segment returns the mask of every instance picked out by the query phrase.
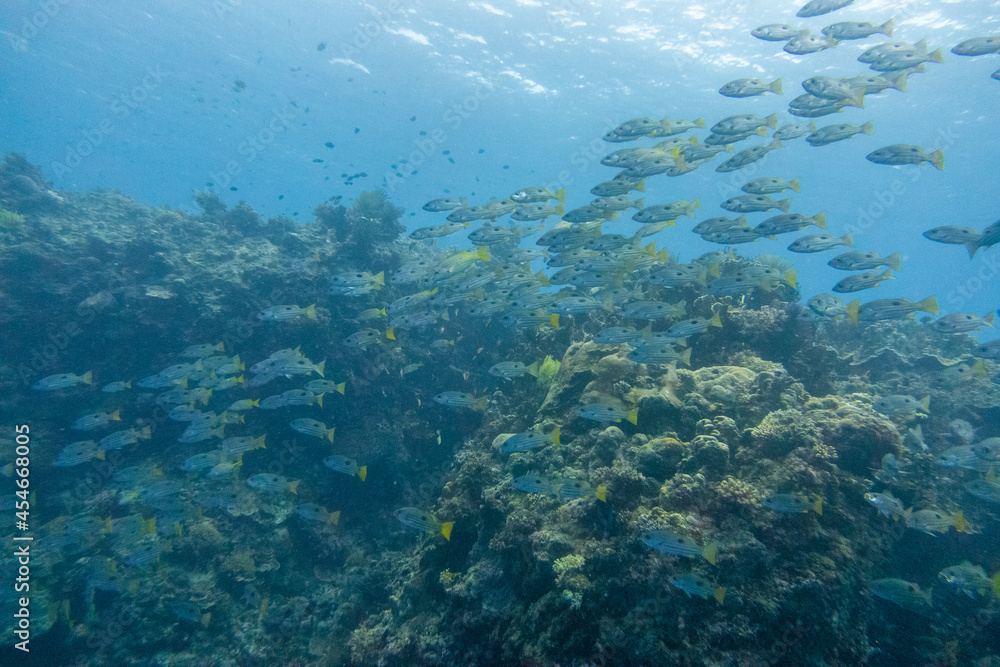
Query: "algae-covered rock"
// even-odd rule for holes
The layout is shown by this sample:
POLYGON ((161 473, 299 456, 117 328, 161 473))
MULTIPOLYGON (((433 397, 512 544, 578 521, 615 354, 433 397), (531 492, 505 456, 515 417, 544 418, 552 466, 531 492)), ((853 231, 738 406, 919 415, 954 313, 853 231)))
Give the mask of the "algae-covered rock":
POLYGON ((890 420, 874 411, 869 405, 847 397, 829 396, 823 399, 812 399, 805 406, 804 417, 810 421, 823 442, 836 450, 839 466, 855 474, 866 475, 873 469, 878 469, 884 456, 888 454, 900 455, 901 437, 890 420))
POLYGON ((770 413, 756 426, 750 432, 753 446, 763 455, 769 458, 779 459, 800 447, 812 447, 819 442, 820 434, 813 421, 805 416, 798 410, 779 410, 770 413))

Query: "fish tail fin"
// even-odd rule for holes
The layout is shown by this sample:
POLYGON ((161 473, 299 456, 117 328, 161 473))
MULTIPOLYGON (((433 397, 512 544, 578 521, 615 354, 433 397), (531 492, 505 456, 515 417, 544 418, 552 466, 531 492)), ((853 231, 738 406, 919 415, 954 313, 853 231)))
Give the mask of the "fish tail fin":
POLYGON ((1000 570, 991 577, 991 588, 996 596, 1000 597, 1000 570))
POLYGON ((813 504, 813 510, 819 515, 823 515, 823 502, 824 502, 822 497, 818 497, 813 504))
POLYGON ((324 376, 325 360, 323 360, 316 366, 316 370, 318 374, 322 377, 324 376))
POLYGON ((845 308, 845 313, 848 319, 857 324, 859 320, 858 318, 859 314, 860 300, 856 300, 849 303, 845 308))
POLYGON ((555 214, 561 217, 565 214, 565 211, 563 203, 560 203, 553 209, 555 214))
POLYGON ((770 91, 775 93, 779 95, 783 95, 782 78, 779 78, 773 81, 768 87, 770 91))
POLYGON ((796 193, 800 192, 800 178, 793 178, 788 184, 791 189, 796 193))
POLYGON ((765 122, 766 126, 772 129, 777 129, 778 125, 778 117, 777 113, 772 113, 765 118, 765 122))
POLYGON ((640 179, 632 188, 640 192, 645 192, 645 179, 640 179))
POLYGON ((539 365, 537 361, 534 362, 525 368, 526 372, 530 375, 537 378, 538 374, 539 365))
POLYGON ((692 124, 693 127, 703 129, 706 127, 704 117, 698 117, 692 124))
POLYGON ((690 367, 691 363, 690 364, 690 359, 692 351, 692 348, 686 348, 679 356, 679 361, 685 365, 690 367))
POLYGON ((919 405, 920 409, 925 413, 929 413, 930 395, 926 395, 923 399, 920 400, 919 405))
POLYGON ((367 466, 361 466, 358 470, 358 475, 362 482, 364 482, 366 478, 367 474, 367 466))
POLYGON ((789 213, 791 204, 791 198, 787 198, 778 202, 777 202, 779 209, 785 213, 789 213))
POLYGON ((717 601, 721 606, 723 604, 726 592, 726 588, 718 585, 715 589, 713 596, 717 601))
POLYGON ((813 216, 814 221, 816 222, 817 226, 823 229, 827 228, 826 220, 826 216, 825 212, 821 212, 813 216))
MULTIPOLYGON (((121 408, 117 409, 107 417, 110 419, 108 420, 119 421, 121 420, 120 413, 120 409, 121 408)), ((991 320, 992 322, 992 317, 991 320)))
POLYGON ((940 170, 944 170, 944 157, 942 149, 937 149, 931 153, 931 162, 933 166, 940 170))
POLYGON ((894 18, 890 18, 890 19, 877 28, 877 32, 885 35, 891 37, 893 33, 895 27, 894 18))
POLYGON ((905 71, 895 77, 891 82, 890 88, 891 87, 902 92, 907 92, 909 72, 905 71))
POLYGON ((265 440, 266 434, 265 434, 254 440, 255 449, 262 449, 266 448, 265 444, 265 440))
POLYGON ((559 314, 552 314, 549 318, 550 323, 554 328, 558 329, 560 325, 559 324, 559 314))
POLYGON ((288 488, 291 493, 297 495, 297 491, 300 481, 301 480, 297 480, 290 483, 288 488))
POLYGON ((972 242, 966 245, 969 255, 970 259, 973 258, 980 247, 978 241, 972 242))
POLYGON ((389 328, 385 333, 386 338, 390 340, 396 340, 393 328, 389 328))
POLYGON ((565 199, 566 193, 565 188, 561 188, 554 193, 553 194, 556 199, 561 203, 565 203, 565 199))
POLYGON ((208 628, 210 624, 212 615, 210 611, 201 616, 201 625, 206 628, 208 628))
POLYGON ((450 536, 452 532, 453 526, 453 522, 445 522, 441 523, 440 532, 446 539, 450 541, 450 536))
POLYGON ((854 247, 853 237, 851 233, 848 233, 841 237, 841 242, 845 245, 849 247, 854 247))
POLYGON ((315 305, 314 303, 306 308, 304 312, 307 317, 314 320, 317 319, 315 305))
POLYGON ((713 542, 704 546, 702 550, 702 555, 710 564, 714 565, 716 564, 718 551, 717 543, 713 542))
POLYGON ((789 270, 783 277, 784 281, 790 286, 794 289, 797 287, 797 272, 794 270, 789 270))
POLYGON ((489 400, 487 396, 483 396, 475 400, 476 409, 481 410, 479 411, 485 410, 488 405, 489 400))
POLYGON ((147 534, 155 534, 156 530, 156 517, 154 516, 145 522, 145 526, 144 527, 147 534))
POLYGON ((213 349, 218 352, 223 353, 225 352, 224 346, 224 342, 219 342, 221 343, 216 344, 213 349))
POLYGON ((720 315, 717 311, 709 321, 709 326, 722 327, 722 324, 720 315))
POLYGON ((374 282, 379 286, 384 286, 385 282, 384 275, 384 271, 381 271, 373 277, 374 282))
POLYGON ((932 62, 939 63, 943 63, 943 53, 941 47, 928 54, 928 59, 932 62))
POLYGON ((626 420, 633 424, 633 425, 637 425, 638 411, 638 407, 630 409, 626 413, 626 420))
POLYGON ((326 394, 322 393, 317 396, 317 403, 322 409, 322 404, 323 396, 326 394))
POLYGON ((560 434, 561 436, 561 431, 558 426, 553 429, 550 435, 553 444, 557 445, 561 445, 560 434))
POLYGON ((327 521, 334 526, 338 526, 339 524, 341 512, 342 511, 339 510, 329 513, 327 521))
POLYGON ((335 427, 334 427, 327 430, 326 437, 331 443, 334 441, 335 429, 335 427))
POLYGON ((899 253, 894 253, 884 259, 885 263, 892 269, 898 272, 901 270, 901 258, 899 253))
POLYGON ((96 457, 100 460, 104 461, 106 457, 106 453, 105 450, 97 450, 96 453, 96 457))
POLYGON ((780 139, 775 138, 768 146, 768 149, 771 150, 782 148, 784 147, 780 139))
POLYGON ((985 363, 982 359, 978 359, 972 366, 972 369, 975 375, 983 376, 988 375, 989 371, 985 363))
POLYGON ((342 382, 335 385, 335 391, 336 391, 342 395, 344 395, 346 390, 346 381, 342 382))
POLYGON ((152 431, 151 426, 147 425, 139 433, 139 438, 144 439, 151 439, 152 435, 152 431))
POLYGON ((952 515, 951 521, 951 525, 955 527, 957 531, 962 532, 967 532, 968 527, 964 517, 963 511, 959 510, 952 515))
POLYGON ((607 488, 606 484, 602 483, 595 490, 595 497, 602 502, 607 502, 607 488))
POLYGON ((936 296, 930 296, 918 303, 917 305, 919 309, 937 316, 939 313, 938 302, 936 296))
POLYGON ((874 125, 873 121, 868 121, 861 125, 860 129, 862 133, 870 135, 874 134, 874 125))
POLYGON ((87 371, 84 375, 80 377, 81 381, 86 384, 93 384, 93 371, 87 371))
POLYGON ((989 314, 985 315, 982 319, 984 324, 991 327, 995 327, 993 323, 996 315, 995 311, 991 311, 989 314))
POLYGON ((476 259, 483 261, 490 261, 490 254, 488 248, 482 245, 476 253, 476 259))
POLYGON ((641 210, 640 211, 644 209, 644 198, 639 198, 633 202, 633 204, 637 210, 641 210))

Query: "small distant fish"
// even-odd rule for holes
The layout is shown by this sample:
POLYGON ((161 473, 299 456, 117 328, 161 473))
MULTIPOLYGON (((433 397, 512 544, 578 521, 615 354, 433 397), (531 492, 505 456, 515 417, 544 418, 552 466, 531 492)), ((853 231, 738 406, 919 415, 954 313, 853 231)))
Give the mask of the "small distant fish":
POLYGON ((812 253, 824 251, 842 245, 853 247, 853 241, 852 234, 848 233, 841 237, 837 237, 830 234, 818 234, 808 235, 800 238, 788 246, 788 249, 793 252, 806 253, 812 253))
MULTIPOLYGON (((981 500, 994 504, 1000 504, 1000 483, 992 482, 987 479, 979 479, 967 483, 964 488, 971 495, 981 500)), ((991 467, 996 463, 990 463, 991 467)))
POLYGON ((300 433, 322 439, 326 439, 333 443, 334 438, 335 428, 329 428, 322 422, 308 418, 300 418, 292 421, 290 424, 293 429, 300 433))
POLYGON ((749 194, 733 197, 726 200, 720 204, 721 208, 733 212, 741 213, 762 212, 775 209, 788 213, 790 209, 791 199, 785 199, 776 201, 766 194, 749 194))
POLYGON ((541 475, 533 474, 527 474, 512 480, 512 486, 516 489, 527 493, 544 494, 552 493, 552 486, 549 480, 541 475))
POLYGON ((202 344, 190 346, 180 353, 180 357, 191 358, 202 358, 212 356, 215 352, 224 353, 224 344, 221 342, 217 344, 202 344))
POLYGON ((903 144, 895 144, 878 149, 868 154, 865 158, 874 163, 886 165, 904 165, 913 164, 920 165, 929 163, 939 170, 943 170, 944 166, 943 150, 938 149, 928 154, 922 146, 903 144))
POLYGON ((102 387, 102 392, 107 393, 117 393, 132 388, 132 380, 127 381, 115 381, 107 384, 102 387))
POLYGON ((671 575, 668 580, 672 585, 686 593, 690 597, 695 595, 705 599, 714 597, 719 605, 723 604, 726 592, 726 588, 715 584, 707 579, 693 574, 671 575))
POLYGON ((447 407, 471 409, 482 411, 487 407, 489 400, 488 396, 476 397, 467 393, 459 391, 445 391, 433 397, 434 402, 447 407))
POLYGON ((896 521, 908 518, 912 509, 908 510, 904 509, 903 503, 889 493, 866 493, 863 499, 878 510, 879 514, 896 521))
POLYGON ((259 473, 247 479, 247 484, 256 490, 272 493, 288 491, 296 495, 299 481, 290 481, 284 477, 279 475, 268 473, 259 473))
POLYGON ((779 494, 771 493, 766 496, 762 504, 768 508, 780 513, 806 513, 811 510, 817 514, 822 515, 823 511, 823 497, 818 497, 811 501, 806 495, 800 493, 784 494, 779 494))
POLYGON ((754 146, 742 150, 716 167, 716 171, 722 173, 732 172, 745 167, 760 160, 773 150, 780 149, 783 145, 780 139, 773 139, 770 144, 754 146))
POLYGON ((994 327, 993 323, 996 313, 995 311, 981 317, 974 313, 951 313, 942 317, 931 324, 931 328, 938 332, 953 334, 980 330, 984 326, 994 327))
POLYGON ((894 578, 885 578, 872 581, 869 585, 869 590, 877 596, 910 611, 925 612, 932 606, 932 589, 928 587, 927 591, 922 591, 917 584, 894 578))
POLYGON ((1000 574, 994 575, 991 579, 980 565, 974 565, 966 561, 961 564, 944 568, 938 575, 945 583, 970 597, 985 596, 994 591, 996 595, 1000 596, 1000 574))
POLYGON ((952 53, 963 56, 976 56, 994 53, 1000 53, 1000 35, 992 35, 965 40, 951 49, 952 53))
POLYGON ((302 308, 296 305, 281 305, 271 307, 261 312, 257 315, 257 319, 264 321, 291 321, 303 317, 315 320, 317 318, 314 304, 306 308, 302 308))
POLYGON ((797 29, 787 24, 768 24, 756 28, 751 31, 752 36, 765 41, 778 42, 787 41, 800 35, 808 33, 809 29, 797 29))
POLYGON ((591 403, 578 408, 577 407, 576 414, 583 418, 604 423, 616 422, 621 422, 623 419, 637 425, 638 408, 626 409, 619 405, 615 405, 608 403, 591 403))
POLYGON ((932 509, 926 509, 912 512, 906 520, 906 526, 933 535, 939 533, 947 533, 952 526, 959 532, 965 532, 968 527, 961 510, 954 513, 944 512, 932 509))
POLYGON ((488 372, 495 377, 500 377, 506 380, 511 380, 522 377, 525 375, 538 376, 538 369, 539 365, 537 361, 529 365, 523 363, 518 361, 504 361, 496 364, 490 368, 488 372))
POLYGON ((822 38, 807 34, 794 37, 787 42, 783 48, 784 51, 793 55, 805 55, 818 52, 835 47, 839 42, 835 39, 826 35, 822 38))
POLYGON ((823 15, 843 8, 853 4, 854 0, 811 0, 798 10, 796 16, 802 18, 808 18, 823 15))
POLYGON ((70 426, 75 430, 91 430, 108 425, 112 421, 120 421, 120 409, 110 413, 99 412, 86 415, 79 418, 70 426))
POLYGON ((795 192, 800 192, 800 182, 798 178, 794 178, 790 181, 775 177, 762 177, 750 181, 744 184, 740 189, 749 194, 766 195, 780 193, 787 189, 789 189, 795 192))
POLYGON ((807 124, 793 123, 784 125, 776 130, 772 137, 784 141, 799 138, 815 132, 817 128, 815 122, 811 122, 807 124))
POLYGON ((783 95, 782 82, 782 78, 777 78, 769 84, 760 79, 737 79, 726 84, 718 91, 725 96, 735 98, 744 98, 764 95, 765 93, 770 92, 780 95, 783 95))
POLYGON ((33 388, 46 391, 62 389, 84 384, 93 385, 93 376, 92 371, 88 371, 82 375, 75 375, 71 373, 51 375, 40 380, 33 386, 33 388))
POLYGON ((433 513, 413 507, 404 507, 394 511, 393 514, 398 521, 407 527, 433 534, 440 533, 449 541, 453 526, 453 522, 440 522, 433 513))
POLYGON ((641 541, 648 546, 660 552, 687 557, 703 556, 712 566, 716 564, 718 548, 715 542, 701 546, 691 537, 678 534, 668 529, 658 529, 645 532, 640 536, 641 541))
POLYGON ((889 416, 910 416, 919 412, 929 413, 930 396, 929 395, 919 400, 906 395, 888 395, 877 398, 873 404, 873 408, 880 413, 889 416))
POLYGON ((673 338, 687 338, 705 332, 711 327, 722 327, 721 318, 719 313, 715 313, 712 318, 708 319, 704 318, 692 318, 675 323, 666 331, 666 335, 673 338))
POLYGON ((332 470, 351 476, 357 475, 363 483, 367 475, 367 466, 359 466, 356 461, 348 457, 340 455, 332 455, 323 459, 323 463, 332 470))
POLYGON ((877 253, 864 251, 850 251, 837 256, 828 262, 828 265, 836 269, 850 271, 876 269, 886 265, 897 272, 901 270, 901 262, 899 252, 883 258, 877 253))
POLYGON ((885 280, 894 279, 891 269, 887 269, 883 274, 876 271, 868 271, 846 277, 840 281, 833 287, 833 291, 840 293, 850 293, 867 289, 878 287, 881 281, 885 280))
POLYGON ((858 301, 852 302, 846 306, 845 313, 849 319, 856 323, 860 321, 879 321, 905 318, 918 311, 923 311, 938 315, 938 303, 936 297, 932 296, 918 302, 914 302, 906 298, 880 299, 863 304, 858 301))
POLYGON ((340 510, 331 512, 319 505, 314 503, 305 503, 297 506, 296 511, 296 515, 307 521, 320 524, 338 526, 341 514, 340 510))
POLYGON ((530 451, 549 444, 561 445, 560 430, 557 426, 552 431, 545 433, 536 430, 532 430, 510 435, 502 441, 501 447, 501 451, 506 454, 530 451))
POLYGON ((870 22, 839 22, 823 28, 821 32, 834 38, 840 40, 846 40, 863 39, 875 34, 881 34, 891 37, 895 27, 894 19, 891 19, 878 26, 870 22))
POLYGON ((564 203, 566 194, 565 189, 563 188, 553 192, 546 187, 526 187, 519 190, 510 195, 509 199, 519 204, 542 202, 546 202, 552 199, 564 203))
POLYGON ((965 245, 968 251, 970 258, 974 256, 981 246, 982 236, 978 231, 972 228, 947 225, 934 228, 923 232, 923 236, 928 239, 939 243, 965 245))
POLYGON ((865 134, 870 135, 874 133, 874 126, 873 121, 868 121, 860 126, 856 126, 848 123, 831 125, 821 128, 806 138, 807 143, 813 146, 823 146, 848 139, 857 134, 865 134))
POLYGON ((423 210, 431 212, 439 212, 450 211, 457 208, 464 207, 468 207, 468 200, 464 198, 460 199, 446 198, 438 198, 430 201, 423 205, 423 210))

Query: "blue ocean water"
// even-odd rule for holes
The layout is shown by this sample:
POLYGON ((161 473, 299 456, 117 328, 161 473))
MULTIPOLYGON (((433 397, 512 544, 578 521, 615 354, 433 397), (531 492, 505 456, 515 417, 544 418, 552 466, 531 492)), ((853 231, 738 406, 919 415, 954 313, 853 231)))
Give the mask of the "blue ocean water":
MULTIPOLYGON (((239 629, 243 639, 217 647, 226 658, 260 665, 285 654, 331 664, 443 664, 460 656, 470 664, 575 664, 656 664, 657 649, 678 656, 691 644, 714 651, 699 664, 783 664, 783 654, 830 657, 839 647, 859 664, 905 664, 914 656, 974 656, 978 665, 996 664, 998 591, 948 591, 937 572, 970 559, 990 576, 998 570, 994 471, 982 467, 997 445, 945 472, 934 460, 959 443, 1000 436, 990 377, 959 378, 975 361, 961 336, 934 337, 908 322, 850 329, 841 321, 768 332, 766 316, 733 307, 725 328, 693 343, 701 397, 685 368, 685 412, 660 395, 643 394, 644 410, 608 429, 575 418, 584 382, 564 389, 541 418, 534 413, 548 396, 532 378, 518 384, 483 372, 496 361, 560 359, 598 327, 569 315, 560 331, 512 332, 455 310, 456 322, 365 351, 344 347, 361 311, 412 291, 391 284, 368 300, 329 295, 308 255, 281 277, 247 275, 246 286, 273 279, 282 304, 319 302, 323 325, 260 321, 258 303, 226 303, 225 329, 210 298, 152 282, 187 270, 152 270, 107 298, 144 304, 132 312, 115 308, 26 383, 11 368, 62 334, 63 308, 101 296, 107 285, 68 284, 65 299, 33 304, 52 338, 26 326, 3 365, 4 406, 31 407, 52 457, 74 439, 69 418, 121 406, 124 421, 109 428, 163 427, 113 465, 160 466, 199 506, 119 503, 140 483, 107 476, 84 500, 72 495, 77 468, 44 467, 41 515, 67 557, 40 578, 55 629, 42 646, 59 654, 50 664, 96 664, 110 656, 157 665, 195 662, 186 652, 239 629), (279 463, 297 486, 252 519, 202 502, 214 483, 179 466, 216 446, 177 441, 183 426, 155 413, 154 390, 103 394, 99 385, 149 376, 181 362, 180 349, 234 339, 248 369, 282 348, 303 347, 312 363, 327 359, 326 413, 300 398, 295 415, 254 409, 225 435, 268 437, 268 448, 252 449, 228 494, 279 463), (319 442, 371 468, 332 478, 313 448, 285 462, 290 419, 304 414, 323 419, 319 442), (136 562, 101 523, 109 512, 116 520, 157 517, 163 570, 136 562), (867 491, 892 491, 917 508, 946 511, 951 520, 923 531, 878 514, 863 499, 867 491), (560 419, 571 454, 545 431, 543 454, 520 458, 488 450, 500 432, 553 425, 560 419), (640 538, 644 524, 684 528, 699 569, 640 538), (875 577, 903 578, 940 597, 931 623, 920 600, 890 589, 884 602, 868 588, 875 577), (584 494, 528 496, 515 480, 532 475, 543 491, 569 469, 594 483, 584 494), (27 387, 48 373, 81 372, 93 366, 96 385, 46 395, 27 387), (433 393, 461 390, 490 407, 489 417, 432 404, 433 393), (329 529, 327 508, 343 511, 342 532, 313 533, 291 514, 306 503, 308 519, 329 529), (757 346, 802 331, 802 359, 757 346), (404 531, 392 515, 413 504, 453 521, 402 514, 427 536, 404 531), (906 364, 880 359, 881 343, 905 348, 901 330, 915 339, 906 364), (933 392, 931 407, 869 407, 887 393, 914 402, 933 392), (675 577, 686 567, 728 584, 726 592, 675 577), (108 573, 107 555, 121 572, 142 574, 140 594, 108 573), (802 620, 822 625, 813 654, 801 639, 802 620), (546 637, 504 634, 526 618, 546 637), (124 608, 128 636, 107 630, 124 608), (192 525, 200 532, 208 557, 190 546, 192 525), (968 362, 949 369, 929 351, 968 362), (425 615, 440 624, 417 637, 425 615), (244 545, 258 562, 246 574, 244 545), (790 496, 764 502, 763 491, 790 496)), ((941 313, 990 313, 1000 306, 1000 245, 977 252, 930 241, 921 232, 946 224, 984 229, 1000 217, 999 55, 957 57, 949 49, 963 39, 1000 32, 1000 3, 981 0, 950 2, 862 0, 824 17, 795 18, 801 3, 538 0, 356 2, 9 0, 0 12, 0 154, 23 153, 60 192, 112 188, 140 202, 201 214, 195 195, 213 192, 231 207, 243 201, 262 216, 312 223, 316 206, 383 189, 408 230, 445 221, 421 206, 441 196, 482 204, 529 185, 566 189, 566 209, 588 204, 591 186, 618 173, 599 161, 614 149, 657 142, 608 143, 601 137, 630 117, 716 120, 743 112, 803 123, 786 111, 807 77, 873 74, 855 58, 883 35, 798 57, 749 34, 762 23, 787 23, 813 30, 845 20, 897 23, 893 38, 942 48, 943 60, 910 77, 908 92, 889 91, 816 123, 874 123, 874 133, 818 148, 798 138, 734 174, 714 171, 725 155, 687 175, 646 179, 645 205, 699 199, 702 209, 650 239, 684 263, 719 248, 689 231, 753 177, 800 178, 802 193, 788 193, 796 213, 826 213, 830 234, 852 234, 856 249, 903 256, 897 279, 844 299, 937 296, 941 313), (896 142, 943 150, 946 167, 873 165, 865 155, 896 142), (730 80, 749 77, 784 81, 784 94, 732 100, 717 91, 730 80)), ((797 234, 735 247, 743 255, 778 254, 795 264, 802 303, 845 277, 826 263, 837 251, 798 255, 785 249, 797 234)), ((280 372, 271 386, 220 390, 206 411, 303 386, 280 372)), ((665 381, 608 363, 598 384, 621 395, 665 381)), ((373 269, 355 244, 357 267, 345 250, 326 271, 373 269)), ((21 304, 32 294, 26 272, 5 276, 21 304)), ((603 230, 630 236, 638 228, 629 211, 603 230)), ((324 220, 315 248, 327 250, 338 223, 324 220)), ((301 247, 271 235, 267 241, 294 255, 301 247)), ((436 242, 472 248, 463 232, 436 242)), ((207 250, 184 238, 178 254, 207 250)), ((42 238, 22 252, 46 257, 42 238)), ((228 247, 206 260, 227 266, 228 247)), ((755 136, 736 148, 770 142, 755 136)))
MULTIPOLYGON (((897 20, 894 38, 945 47, 945 62, 912 79, 909 92, 869 97, 865 107, 818 119, 818 123, 875 121, 875 134, 816 149, 799 140, 770 155, 755 173, 802 179, 803 191, 793 199, 796 212, 826 211, 831 232, 853 232, 856 247, 904 257, 902 274, 881 287, 881 296, 938 297, 943 311, 988 311, 998 307, 998 261, 985 251, 970 261, 964 248, 931 243, 920 232, 946 223, 981 228, 995 221, 999 195, 993 178, 1000 166, 999 84, 991 77, 1000 57, 962 58, 947 52, 957 41, 993 30, 1000 22, 996 3, 861 2, 831 15, 796 20, 797 3, 707 2, 688 7, 658 2, 323 2, 283 3, 224 0, 172 4, 17 0, 3 9, 2 150, 24 152, 61 189, 112 187, 140 200, 195 211, 192 194, 210 187, 231 204, 244 200, 264 216, 283 215, 309 222, 314 205, 336 195, 349 199, 363 189, 386 188, 413 228, 438 220, 419 206, 438 196, 468 196, 473 203, 506 196, 522 186, 558 184, 567 188, 567 208, 588 203, 590 186, 615 174, 598 159, 617 147, 599 139, 622 120, 638 116, 717 120, 732 113, 780 114, 782 123, 791 121, 786 104, 810 75, 852 76, 868 71, 854 59, 880 35, 807 56, 792 56, 748 33, 759 24, 788 22, 817 30, 834 20, 897 20), (869 151, 896 142, 945 149, 946 168, 890 168, 863 160, 869 151), (783 78, 786 95, 729 100, 716 92, 726 81, 746 77, 783 78)), ((651 177, 645 197, 647 204, 700 197, 704 216, 722 215, 718 202, 733 195, 748 171, 720 175, 705 167, 681 178, 651 177)), ((843 276, 816 257, 794 257, 804 296, 826 291, 843 276)), ((686 260, 714 248, 679 227, 657 236, 657 243, 686 260)), ((746 252, 788 254, 780 242, 763 240, 746 252)), ((630 234, 634 224, 624 221, 605 230, 630 234)))

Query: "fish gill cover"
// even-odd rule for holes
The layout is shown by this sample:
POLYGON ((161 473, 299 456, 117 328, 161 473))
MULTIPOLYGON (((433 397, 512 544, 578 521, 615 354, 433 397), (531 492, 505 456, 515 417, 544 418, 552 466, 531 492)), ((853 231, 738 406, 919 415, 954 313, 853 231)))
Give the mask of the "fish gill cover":
MULTIPOLYGON (((614 122, 590 134, 563 103, 556 124, 480 123, 472 114, 497 101, 488 85, 444 113, 444 123, 488 129, 496 136, 464 138, 434 161, 420 146, 446 143, 444 129, 421 131, 411 156, 393 161, 379 189, 358 190, 378 161, 342 150, 382 105, 371 100, 311 157, 287 174, 275 138, 309 116, 309 106, 264 111, 266 125, 182 207, 152 207, 115 190, 87 189, 86 145, 54 159, 35 125, 0 163, 0 299, 3 303, 2 440, 3 617, 31 621, 0 626, 4 664, 246 664, 497 665, 992 664, 999 661, 1000 346, 980 335, 995 324, 998 227, 992 173, 970 161, 997 149, 996 83, 975 67, 1000 49, 998 36, 977 36, 976 10, 949 5, 949 18, 911 6, 849 9, 829 18, 852 1, 814 0, 797 11, 693 6, 661 27, 613 20, 615 39, 659 37, 665 50, 693 50, 711 66, 668 117, 654 95, 616 99, 614 122), (960 78, 967 104, 989 120, 981 136, 953 138, 897 122, 897 110, 960 78), (332 198, 327 175, 308 223, 295 210, 227 198, 272 196, 272 183, 310 180, 330 167, 341 175, 332 198), (722 35, 735 57, 702 40, 675 44, 689 21, 722 35), (11 553, 31 535, 28 602, 11 553), (564 145, 537 149, 549 179, 518 156, 536 154, 529 141, 556 134, 564 145), (902 216, 894 206, 937 206, 946 199, 953 215, 902 216), (503 177, 469 166, 495 149, 503 177), (727 102, 694 91, 709 77, 727 102), (837 189, 850 182, 879 184, 869 192, 837 189), (798 94, 780 114, 771 101, 798 94), (944 28, 958 45, 939 49, 944 28), (573 146, 567 165, 550 158, 573 146)), ((392 2, 340 41, 308 48, 359 78, 383 63, 370 41, 394 35, 413 49, 432 45, 392 2)), ((470 11, 502 25, 537 9, 555 35, 602 18, 600 7, 573 3, 554 9, 474 3, 470 11)), ((85 133, 92 153, 142 115, 169 67, 116 101, 116 120, 85 133)), ((6 35, 15 54, 28 53, 83 6, 47 4, 6 35)), ((233 76, 224 95, 234 110, 255 92, 254 77, 233 76)), ((218 2, 208 11, 217 21, 252 21, 242 2, 218 2)), ((554 92, 511 69, 503 73, 534 97, 554 92)), ((688 72, 657 71, 663 85, 690 85, 688 72)), ((453 40, 484 45, 486 39, 451 29, 453 40)), ((144 188, 170 174, 153 169, 144 188)), ((118 171, 100 184, 120 186, 118 171)))

